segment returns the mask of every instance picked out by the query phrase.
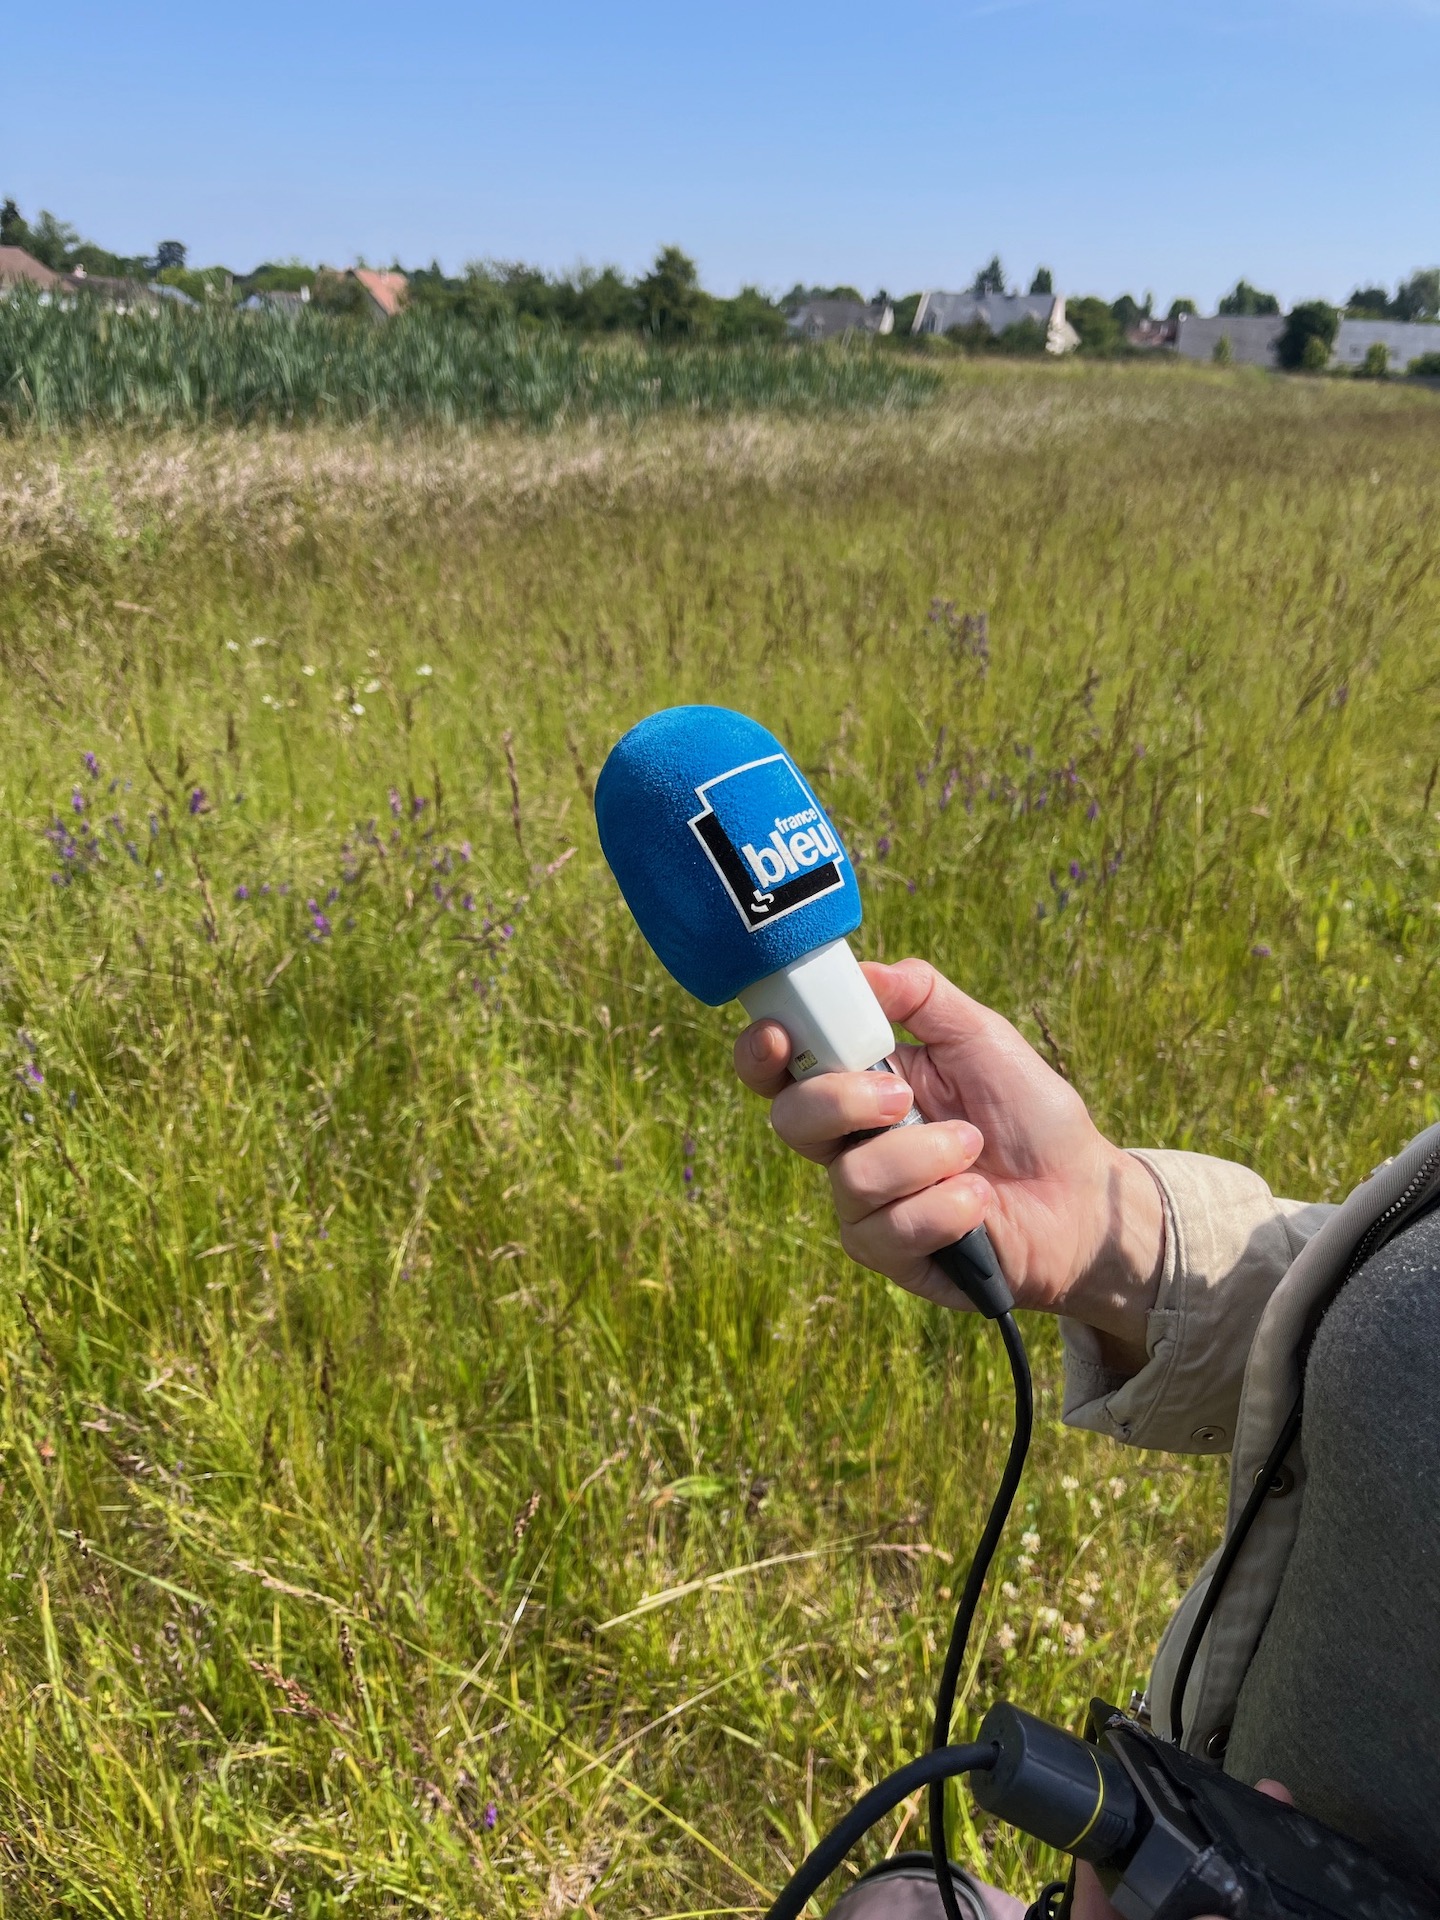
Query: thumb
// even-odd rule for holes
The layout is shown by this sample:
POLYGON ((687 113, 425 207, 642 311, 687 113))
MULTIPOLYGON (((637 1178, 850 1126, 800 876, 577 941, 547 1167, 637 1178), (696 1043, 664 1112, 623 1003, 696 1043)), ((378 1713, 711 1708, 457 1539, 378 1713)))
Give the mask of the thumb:
POLYGON ((927 1045, 946 1044, 964 1046, 982 1038, 986 1032, 1004 1024, 999 1017, 960 990, 929 963, 916 957, 891 965, 864 962, 862 968, 886 1016, 927 1045))

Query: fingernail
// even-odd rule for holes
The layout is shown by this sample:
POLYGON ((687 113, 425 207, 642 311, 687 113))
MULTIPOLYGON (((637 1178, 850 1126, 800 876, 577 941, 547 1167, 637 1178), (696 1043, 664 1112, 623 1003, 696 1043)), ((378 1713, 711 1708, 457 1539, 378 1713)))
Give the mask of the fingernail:
POLYGON ((898 1120, 908 1112, 913 1103, 913 1092, 906 1083, 892 1078, 877 1089, 877 1106, 881 1117, 890 1120, 898 1120))
POLYGON ((766 1026, 758 1026, 748 1031, 745 1036, 746 1046, 750 1056, 757 1065, 766 1065, 776 1052, 776 1040, 773 1028, 766 1026))

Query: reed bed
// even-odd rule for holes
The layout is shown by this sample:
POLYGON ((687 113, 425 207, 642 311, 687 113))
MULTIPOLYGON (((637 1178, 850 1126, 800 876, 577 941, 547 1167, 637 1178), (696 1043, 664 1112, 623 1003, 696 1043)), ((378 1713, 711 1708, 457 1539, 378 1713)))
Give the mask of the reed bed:
MULTIPOLYGON (((638 940, 598 856, 588 797, 607 744, 655 705, 710 698, 758 712, 794 743, 861 863, 870 954, 926 953, 1020 1022, 1121 1137, 1245 1157, 1288 1193, 1332 1196, 1440 1111, 1433 977, 1440 946, 1437 411, 1431 395, 1153 369, 966 369, 928 410, 861 419, 732 418, 382 437, 360 431, 25 436, 0 446, 0 747, 5 1206, 0 1245, 0 1889, 8 1912, 124 1916, 689 1916, 758 1913, 803 1849, 863 1784, 921 1744, 954 1590, 1008 1438, 1007 1377, 983 1325, 921 1307, 843 1261, 817 1173, 781 1152, 727 1070, 733 1019, 686 1002, 638 940)), ((961 1728, 998 1692, 1074 1722, 1092 1691, 1125 1698, 1222 1512, 1223 1462, 1137 1455, 1060 1427, 1054 1330, 1034 1325, 1040 1436, 963 1686, 961 1728)), ((992 1877, 1029 1891, 1050 1862, 969 1814, 958 1796, 954 1845, 992 1877)), ((870 1850, 917 1838, 910 1807, 870 1850)))
POLYGON ((413 312, 384 325, 320 314, 249 314, 227 309, 114 311, 86 298, 61 307, 18 295, 0 302, 0 425, 12 431, 118 426, 146 427, 367 422, 386 425, 516 422, 532 428, 590 416, 634 421, 667 411, 715 413, 759 408, 804 413, 915 406, 934 396, 935 374, 864 348, 821 350, 769 345, 670 349, 629 344, 592 345, 554 329, 482 328, 442 315, 413 312))

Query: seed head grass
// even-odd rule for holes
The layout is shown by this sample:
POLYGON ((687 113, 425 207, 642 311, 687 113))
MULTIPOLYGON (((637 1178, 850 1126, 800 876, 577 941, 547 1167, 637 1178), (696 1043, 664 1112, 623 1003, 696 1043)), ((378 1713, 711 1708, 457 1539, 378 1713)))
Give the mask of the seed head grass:
MULTIPOLYGON (((984 1324, 906 1298, 840 1255, 822 1176, 781 1150, 728 1068, 735 1018, 688 1002, 643 946, 598 855, 589 797, 607 746, 655 706, 710 699, 753 711, 787 739, 847 838, 866 891, 865 954, 925 954, 1020 1024, 1119 1138, 1244 1158, 1286 1194, 1331 1199, 1440 1111, 1435 1022, 1440 455, 1433 395, 1170 369, 961 369, 930 409, 863 420, 752 416, 387 438, 338 430, 23 436, 0 447, 3 865, 0 870, 6 1176, 0 1308, 0 1888, 15 1914, 548 1916, 754 1914, 855 1792, 921 1746, 953 1600, 1009 1437, 1007 1373, 984 1324)), ((1056 1330, 1032 1320, 1039 1438, 961 1686, 960 1737, 997 1693, 1074 1725, 1092 1692, 1124 1701, 1223 1516, 1224 1461, 1141 1455, 1062 1427, 1056 1330)), ((955 1794, 954 1848, 973 1866, 1027 1894, 1054 1863, 955 1794)), ((914 1805, 876 1834, 864 1859, 920 1838, 914 1805)))

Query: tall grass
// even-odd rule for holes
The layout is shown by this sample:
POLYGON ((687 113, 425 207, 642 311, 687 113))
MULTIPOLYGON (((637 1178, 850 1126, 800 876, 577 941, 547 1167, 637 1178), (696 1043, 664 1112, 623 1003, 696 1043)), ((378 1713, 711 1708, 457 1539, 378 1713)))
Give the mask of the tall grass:
MULTIPOLYGON (((0 587, 6 1209, 0 1248, 0 1885, 9 1911, 139 1915, 688 1915, 753 1912, 855 1790, 921 1742, 953 1591, 1008 1438, 1008 1388, 984 1326, 929 1310, 845 1265, 816 1172, 780 1152, 727 1071, 731 1020, 685 1001, 644 950, 598 858, 587 796, 608 742, 658 703, 715 698, 759 712, 791 739, 862 863, 870 954, 929 953, 1053 1052, 1117 1135, 1246 1157, 1286 1192, 1332 1195, 1439 1111, 1433 977, 1437 946, 1437 444, 1430 396, 1116 370, 967 376, 937 411, 861 424, 751 421, 383 444, 337 435, 28 441, 0 452, 0 523, 15 561, 0 587)), ((1040 1436, 956 1718, 962 1728, 996 1691, 1073 1721, 1092 1690, 1124 1698, 1221 1514, 1224 1463, 1139 1456, 1059 1428, 1055 1337, 1035 1324, 1040 1436)), ((1048 1864, 962 1802, 955 1845, 992 1875, 1026 1889, 1048 1864)), ((871 1849, 917 1835, 913 1807, 871 1849)))
POLYGON ((108 425, 177 426, 219 423, 454 423, 513 421, 534 427, 591 414, 637 420, 670 409, 710 412, 754 408, 804 412, 916 405, 933 396, 935 374, 867 351, 813 351, 770 345, 674 350, 627 345, 592 346, 556 330, 482 329, 445 316, 416 312, 382 326, 323 315, 244 314, 230 309, 118 313, 87 299, 62 308, 17 295, 0 303, 0 426, 46 430, 108 425))

